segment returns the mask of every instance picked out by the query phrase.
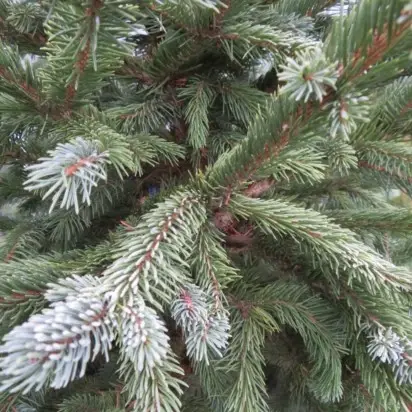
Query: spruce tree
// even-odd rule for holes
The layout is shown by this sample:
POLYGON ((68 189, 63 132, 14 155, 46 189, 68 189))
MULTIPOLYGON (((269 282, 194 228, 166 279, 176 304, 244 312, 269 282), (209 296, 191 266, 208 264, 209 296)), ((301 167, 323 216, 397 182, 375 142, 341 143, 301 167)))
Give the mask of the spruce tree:
POLYGON ((2 239, 0 249, 0 411, 16 411, 255 412, 272 411, 407 411, 412 409, 412 278, 409 266, 412 247, 412 213, 408 204, 390 201, 394 189, 408 198, 412 193, 412 149, 409 141, 412 124, 412 4, 402 0, 360 0, 356 5, 320 0, 173 0, 155 1, 113 0, 0 0, 0 190, 2 239))

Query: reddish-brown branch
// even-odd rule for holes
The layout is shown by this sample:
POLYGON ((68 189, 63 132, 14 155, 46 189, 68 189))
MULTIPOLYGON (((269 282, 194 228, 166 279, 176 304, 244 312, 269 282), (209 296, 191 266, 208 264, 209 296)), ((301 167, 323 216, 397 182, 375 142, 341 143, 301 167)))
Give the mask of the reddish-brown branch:
MULTIPOLYGON (((280 132, 280 136, 278 140, 265 144, 263 151, 256 156, 252 156, 251 162, 245 165, 242 170, 235 173, 229 180, 231 181, 236 180, 238 186, 253 178, 253 176, 263 164, 272 158, 278 157, 281 151, 285 149, 289 143, 291 137, 295 135, 299 130, 298 126, 304 125, 309 121, 315 110, 314 104, 300 105, 289 122, 283 124, 280 132)), ((274 179, 268 178, 261 181, 252 182, 244 192, 245 196, 260 197, 266 191, 270 189, 275 183, 274 179)), ((231 182, 226 188, 224 197, 221 206, 225 207, 229 204, 234 186, 231 182)), ((215 213, 215 224, 217 228, 222 229, 227 233, 227 227, 221 227, 216 220, 218 214, 227 214, 234 223, 233 215, 229 212, 218 209, 215 213)), ((333 92, 331 89, 319 106, 320 109, 326 105, 333 97, 333 92)), ((322 236, 320 233, 313 232, 309 232, 310 236, 318 238, 322 236)), ((241 247, 240 252, 249 248, 250 241, 241 247)), ((232 231, 237 233, 233 224, 232 231)))
POLYGON ((4 260, 5 263, 7 263, 14 257, 15 251, 17 247, 18 242, 16 242, 12 247, 8 253, 4 260))
POLYGON ((78 170, 87 165, 96 161, 98 157, 94 156, 90 156, 88 157, 80 160, 74 164, 66 167, 64 170, 65 175, 69 177, 74 175, 78 170))
POLYGON ((248 246, 244 246, 240 247, 228 247, 227 250, 228 253, 237 254, 243 253, 249 251, 250 249, 250 247, 248 246))
POLYGON ((124 75, 133 77, 145 84, 150 84, 154 83, 154 80, 147 74, 143 72, 136 69, 137 68, 126 64, 127 62, 126 63, 123 67, 116 71, 115 73, 119 75, 124 75))
MULTIPOLYGON (((50 114, 52 118, 59 119, 62 117, 69 117, 71 114, 71 106, 76 94, 76 85, 77 77, 67 86, 65 96, 65 101, 62 106, 54 107, 51 111, 49 107, 42 105, 42 101, 40 93, 33 86, 29 85, 24 81, 17 80, 6 67, 0 65, 0 76, 6 81, 22 90, 30 99, 34 101, 38 110, 44 115, 50 114)), ((79 51, 74 65, 74 69, 77 73, 77 76, 81 75, 84 71, 87 65, 89 59, 91 46, 90 39, 89 39, 84 47, 79 51)), ((94 0, 91 8, 87 8, 85 12, 86 16, 90 17, 91 26, 95 24, 95 17, 97 12, 103 5, 103 0, 94 0)), ((47 40, 41 35, 33 34, 33 37, 27 34, 26 36, 32 37, 34 39, 37 35, 39 41, 43 44, 47 40)), ((0 25, 5 21, 0 20, 0 25)))
POLYGON ((33 290, 29 290, 24 292, 24 294, 20 293, 13 293, 9 296, 4 297, 0 297, 0 304, 4 303, 7 304, 12 304, 16 303, 16 300, 22 302, 20 301, 28 300, 33 297, 37 297, 42 295, 44 293, 42 292, 33 290))
POLYGON ((180 294, 180 299, 184 301, 186 306, 186 308, 189 312, 193 312, 193 300, 190 294, 187 290, 183 289, 180 294))
MULTIPOLYGON (((376 31, 373 38, 372 43, 368 48, 363 62, 359 70, 352 78, 352 80, 358 77, 375 64, 380 61, 387 51, 398 41, 400 37, 410 29, 412 25, 410 18, 403 23, 397 26, 397 28, 389 39, 387 34, 388 26, 385 24, 381 33, 376 31)), ((352 60, 352 64, 356 65, 360 59, 362 59, 364 55, 362 49, 358 49, 354 54, 352 60)))
POLYGON ((402 356, 407 362, 409 366, 412 366, 412 358, 408 353, 404 352, 401 354, 402 356))
POLYGON ((217 210, 214 214, 213 218, 215 227, 222 231, 227 232, 236 225, 236 221, 232 213, 228 212, 230 211, 217 210))
POLYGON ((362 315, 371 322, 379 326, 383 326, 378 316, 373 313, 369 312, 365 310, 365 304, 363 300, 352 290, 347 287, 346 285, 342 285, 342 289, 344 290, 345 294, 339 296, 339 299, 344 299, 348 297, 348 296, 355 301, 358 306, 362 309, 362 315))
POLYGON ((408 181, 410 184, 412 181, 412 177, 409 177, 400 173, 391 172, 384 167, 371 164, 366 161, 359 161, 358 164, 359 167, 373 170, 385 173, 391 176, 396 177, 400 179, 408 181))
MULTIPOLYGON (((272 157, 277 157, 282 150, 288 145, 290 137, 290 127, 286 122, 282 127, 282 131, 279 140, 264 145, 263 151, 256 156, 252 156, 251 162, 245 165, 242 170, 235 173, 234 177, 227 179, 230 180, 236 180, 238 185, 251 179, 261 166, 272 157)), ((232 192, 234 187, 231 183, 227 187, 223 204, 226 206, 229 204, 232 192)), ((253 192, 256 188, 256 187, 251 188, 249 187, 249 191, 253 192)), ((263 190, 264 183, 259 187, 263 190)))
POLYGON ((271 188, 275 183, 275 180, 272 178, 267 178, 260 181, 257 181, 249 185, 247 189, 243 192, 246 196, 254 198, 258 198, 259 197, 265 192, 271 188))
POLYGON ((141 328, 141 326, 144 321, 143 317, 137 313, 136 312, 132 307, 128 305, 128 306, 125 307, 129 310, 129 313, 132 317, 138 326, 138 328, 141 328))
POLYGON ((229 303, 234 307, 239 310, 243 319, 247 319, 249 316, 250 310, 252 310, 256 305, 256 303, 253 303, 249 301, 236 299, 235 296, 231 295, 228 298, 229 303))
POLYGON ((385 252, 385 256, 388 261, 390 260, 390 248, 389 237, 388 233, 385 233, 384 235, 384 239, 383 243, 385 252))
POLYGON ((226 5, 219 8, 219 13, 213 15, 214 19, 214 21, 213 28, 216 29, 220 28, 226 15, 229 11, 231 6, 231 0, 227 0, 223 2, 226 5))
MULTIPOLYGON (((53 107, 51 107, 45 103, 42 97, 41 92, 23 80, 17 79, 13 75, 6 67, 0 65, 0 78, 4 79, 6 82, 24 92, 33 102, 36 109, 40 115, 45 116, 49 115, 55 120, 60 120, 63 114, 64 117, 64 107, 58 105, 53 107)), ((71 93, 74 95, 74 85, 71 93)))
POLYGON ((116 400, 115 403, 115 408, 116 408, 120 409, 121 405, 121 395, 123 388, 121 385, 117 385, 115 389, 116 400))
MULTIPOLYGON (((78 77, 82 75, 85 70, 88 63, 90 57, 91 45, 91 41, 90 36, 86 42, 85 46, 81 49, 76 57, 76 61, 74 65, 74 69, 76 73, 76 75, 70 84, 67 86, 66 91, 64 109, 64 116, 68 118, 71 114, 71 108, 74 98, 76 94, 76 88, 75 86, 78 80, 78 77)), ((99 9, 103 7, 104 1, 102 0, 93 0, 92 6, 85 9, 85 15, 89 18, 90 24, 90 31, 92 32, 96 23, 95 18, 99 10, 99 9)))
MULTIPOLYGON (((390 44, 388 41, 386 33, 381 33, 375 35, 371 46, 369 46, 367 52, 366 57, 361 66, 360 71, 362 72, 369 69, 373 65, 380 60, 390 44)), ((359 58, 357 52, 356 54, 356 58, 359 58)), ((363 55, 361 53, 360 57, 363 55)))
POLYGON ((186 198, 182 200, 179 209, 171 215, 167 217, 165 222, 160 229, 160 231, 155 237, 144 256, 140 263, 136 264, 136 268, 139 272, 147 262, 151 262, 153 258, 155 252, 160 242, 164 240, 164 239, 171 227, 177 220, 182 214, 187 203, 193 202, 194 200, 190 198, 186 198))
MULTIPOLYGON (((288 123, 282 126, 282 132, 278 141, 265 144, 263 152, 252 158, 252 162, 244 166, 243 170, 235 173, 235 177, 239 185, 246 181, 250 180, 259 168, 272 157, 277 157, 282 150, 288 145, 290 136, 290 131, 288 123)), ((216 227, 227 233, 230 228, 234 234, 238 234, 234 229, 234 224, 235 220, 233 216, 230 212, 226 211, 216 210, 214 218, 216 227), (222 222, 222 218, 227 221, 226 222, 222 222)), ((256 195, 255 197, 259 196, 265 191, 269 189, 274 183, 274 179, 267 179, 261 182, 253 182, 245 191, 245 195, 256 195)), ((225 207, 229 204, 234 186, 230 183, 226 189, 223 202, 222 203, 225 207)), ((247 247, 249 247, 251 239, 249 235, 246 240, 248 241, 247 247)))
POLYGON ((20 81, 16 79, 8 69, 4 66, 0 66, 0 77, 4 79, 7 82, 17 87, 21 90, 23 90, 26 95, 28 96, 37 104, 39 103, 41 99, 39 94, 37 90, 32 86, 28 84, 24 81, 20 81))
POLYGON ((64 112, 64 108, 60 106, 56 106, 52 107, 45 103, 42 97, 41 92, 36 89, 25 81, 20 79, 16 79, 8 69, 4 66, 0 66, 0 78, 4 79, 6 82, 24 92, 33 102, 36 109, 40 115, 45 116, 49 115, 55 120, 60 120, 64 112))
POLYGON ((412 109, 412 102, 410 102, 402 109, 401 114, 402 115, 404 114, 411 109, 412 109))
POLYGON ((412 163, 412 156, 395 154, 385 150, 379 148, 373 147, 372 146, 373 151, 384 155, 385 156, 400 160, 401 161, 408 163, 412 163))
POLYGON ((236 34, 226 34, 221 32, 219 26, 217 25, 213 28, 203 29, 203 30, 190 27, 181 22, 172 19, 170 15, 164 10, 160 10, 154 3, 149 7, 153 11, 160 14, 163 18, 171 20, 175 26, 189 33, 195 37, 198 37, 212 39, 229 39, 234 40, 240 37, 236 34))
POLYGON ((134 112, 136 113, 124 114, 122 114, 118 117, 123 120, 136 118, 138 114, 138 112, 134 112))
POLYGON ((19 395, 15 395, 7 398, 6 403, 5 405, 0 405, 1 409, 0 408, 0 412, 6 412, 10 411, 10 406, 12 412, 17 412, 17 408, 11 404, 15 402, 19 395))
POLYGON ((83 73, 86 67, 89 60, 91 43, 89 38, 85 46, 79 53, 76 59, 74 66, 74 70, 76 71, 77 75, 70 84, 66 87, 65 102, 64 106, 65 108, 65 116, 71 116, 71 109, 72 103, 76 94, 76 89, 75 85, 79 76, 83 73))
POLYGON ((365 386, 364 384, 359 384, 359 386, 363 394, 366 398, 371 399, 372 397, 372 396, 365 386))
POLYGON ((15 41, 25 43, 31 43, 38 47, 44 46, 47 42, 47 37, 43 34, 38 32, 30 33, 20 33, 4 19, 0 17, 0 38, 3 38, 7 40, 11 38, 15 41))
POLYGON ((121 220, 120 223, 123 227, 125 227, 127 231, 133 231, 134 229, 134 227, 133 227, 125 221, 121 220))
POLYGON ((311 231, 306 232, 312 237, 315 238, 321 238, 324 236, 320 233, 311 231))
POLYGON ((357 304, 361 307, 365 306, 364 305, 364 301, 356 295, 356 294, 353 290, 349 289, 345 286, 343 286, 344 292, 345 290, 346 295, 341 295, 340 294, 339 299, 343 299, 348 296, 349 296, 356 301, 357 304))
POLYGON ((265 144, 263 152, 259 153, 256 157, 254 155, 252 158, 252 162, 244 167, 243 171, 237 173, 236 177, 240 180, 246 181, 250 179, 266 161, 273 157, 275 158, 279 156, 280 152, 288 145, 290 138, 290 126, 287 122, 282 125, 282 130, 278 141, 265 144))
MULTIPOLYGON (((295 136, 299 130, 298 125, 301 126, 307 123, 315 112, 315 106, 312 104, 308 104, 299 106, 289 122, 284 122, 280 131, 280 136, 278 140, 265 144, 263 151, 256 156, 252 156, 250 163, 244 166, 243 170, 236 173, 235 178, 240 184, 251 179, 263 164, 272 158, 276 158, 288 145, 291 137, 295 136)), ((331 90, 323 99, 319 107, 321 110, 327 103, 331 101, 333 97, 333 91, 331 90)), ((269 182, 267 182, 262 184, 261 189, 263 189, 263 186, 269 182)), ((232 185, 229 185, 230 191, 232 190, 232 185)), ((254 187, 249 190, 253 191, 254 187)), ((233 180, 233 176, 231 179, 228 180, 233 180)))

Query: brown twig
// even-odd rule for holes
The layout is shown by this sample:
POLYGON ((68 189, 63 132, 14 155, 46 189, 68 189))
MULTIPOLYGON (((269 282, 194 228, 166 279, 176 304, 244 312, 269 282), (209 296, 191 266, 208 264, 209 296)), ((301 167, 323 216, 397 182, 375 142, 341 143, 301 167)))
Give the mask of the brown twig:
POLYGON ((40 32, 26 33, 21 33, 16 30, 12 25, 8 24, 7 20, 0 17, 0 38, 3 38, 7 40, 11 38, 15 41, 19 43, 31 43, 36 46, 40 47, 44 46, 47 42, 47 38, 45 34, 40 32))
POLYGON ((38 105, 41 100, 39 92, 32 86, 25 81, 21 81, 15 78, 15 76, 4 66, 0 66, 0 78, 3 78, 6 82, 11 84, 15 86, 24 92, 34 102, 38 105))
POLYGON ((9 296, 5 297, 0 297, 0 304, 4 303, 7 304, 13 304, 17 301, 15 300, 22 302, 20 301, 28 300, 33 297, 37 297, 42 295, 44 292, 32 290, 27 290, 24 294, 20 293, 13 293, 9 296))
MULTIPOLYGON (((67 85, 66 91, 64 109, 64 117, 70 117, 72 110, 72 105, 74 98, 76 94, 76 88, 75 86, 79 78, 84 72, 88 63, 90 56, 91 45, 91 41, 90 36, 86 42, 85 46, 81 49, 76 57, 76 61, 74 65, 74 69, 77 74, 68 86, 67 85)), ((95 19, 99 10, 103 7, 104 0, 93 0, 91 7, 86 8, 85 12, 85 16, 89 18, 90 24, 90 32, 93 31, 95 24, 95 19)))
POLYGON ((171 227, 174 223, 182 214, 187 203, 194 201, 190 198, 184 198, 181 203, 179 208, 172 215, 168 216, 161 228, 148 248, 142 260, 136 266, 136 271, 141 271, 145 264, 152 261, 155 252, 160 242, 164 239, 171 227))
POLYGON ((355 51, 353 55, 352 62, 354 66, 358 63, 360 59, 364 58, 358 72, 354 74, 351 78, 352 81, 360 76, 372 66, 376 64, 385 54, 401 37, 404 34, 412 27, 412 23, 410 18, 407 18, 406 21, 399 25, 392 35, 390 39, 389 39, 387 31, 388 27, 387 23, 380 34, 376 29, 371 45, 368 47, 365 58, 362 48, 355 51))
POLYGON ((69 177, 74 175, 78 170, 87 165, 91 163, 93 163, 99 158, 96 156, 91 156, 81 159, 72 165, 68 166, 64 169, 64 174, 69 177))
POLYGON ((400 179, 408 181, 410 183, 412 182, 412 178, 400 173, 392 172, 388 170, 384 167, 371 164, 366 161, 359 161, 358 164, 359 167, 373 170, 385 173, 391 176, 396 177, 400 179))

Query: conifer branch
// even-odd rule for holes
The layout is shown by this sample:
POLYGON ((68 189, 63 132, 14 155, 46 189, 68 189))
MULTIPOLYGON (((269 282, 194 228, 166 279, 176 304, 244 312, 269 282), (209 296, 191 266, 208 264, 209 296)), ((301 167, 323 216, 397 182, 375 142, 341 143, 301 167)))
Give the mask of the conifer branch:
POLYGON ((47 42, 47 37, 44 33, 40 32, 21 32, 17 30, 1 15, 0 20, 0 37, 2 40, 9 39, 13 39, 17 44, 25 46, 28 44, 31 44, 37 48, 44 46, 47 42))
POLYGON ((386 167, 379 164, 370 163, 367 161, 363 160, 358 162, 358 167, 373 173, 377 172, 377 177, 386 182, 390 181, 394 186, 409 194, 411 193, 411 187, 412 177, 409 176, 409 173, 404 173, 396 171, 386 167))
POLYGON ((376 109, 376 113, 375 117, 379 119, 379 125, 382 125, 382 130, 388 130, 388 128, 396 124, 400 117, 405 116, 412 103, 412 77, 405 76, 394 81, 384 88, 381 99, 379 101, 376 109))
POLYGON ((55 301, 66 299, 70 294, 76 296, 83 291, 86 285, 90 285, 89 276, 73 275, 72 279, 61 280, 74 271, 83 275, 100 267, 104 261, 110 259, 107 255, 110 250, 110 244, 103 243, 95 248, 84 251, 71 252, 67 255, 54 254, 20 258, 12 260, 6 263, 0 263, 0 320, 11 325, 15 325, 27 316, 28 310, 35 313, 44 308, 46 300, 55 301))
POLYGON ((86 44, 77 52, 76 59, 73 69, 75 74, 72 81, 66 86, 65 100, 64 103, 65 112, 64 117, 70 117, 71 113, 73 100, 76 94, 76 91, 80 76, 84 73, 86 67, 89 61, 91 50, 91 37, 96 29, 96 25, 100 18, 99 15, 99 10, 104 6, 104 0, 92 0, 91 6, 85 9, 85 15, 89 26, 86 32, 85 38, 81 41, 86 44))
POLYGON ((189 99, 189 100, 185 108, 185 118, 189 125, 188 132, 188 142, 195 149, 199 149, 205 146, 208 135, 209 127, 208 110, 214 98, 214 91, 206 84, 201 80, 195 79, 179 92, 179 99, 189 99))
POLYGON ((242 319, 237 312, 233 317, 232 322, 234 326, 232 333, 232 340, 229 349, 228 358, 229 368, 234 370, 237 376, 232 387, 228 397, 225 402, 225 409, 232 412, 239 411, 247 411, 255 409, 263 411, 269 410, 266 400, 267 395, 265 386, 263 369, 262 369, 264 361, 262 350, 265 334, 276 331, 277 327, 276 323, 268 315, 263 322, 256 309, 252 309, 248 314, 249 317, 242 319))
POLYGON ((366 161, 359 161, 358 164, 359 167, 373 170, 386 173, 387 175, 395 177, 400 179, 402 180, 406 180, 409 184, 412 180, 412 178, 406 175, 394 172, 389 170, 383 166, 380 166, 375 164, 369 163, 366 161))
POLYGON ((44 227, 36 227, 34 221, 25 221, 23 220, 6 234, 3 240, 3 243, 0 248, 0 255, 2 258, 4 263, 10 263, 13 259, 29 256, 39 251, 45 239, 44 227))
POLYGON ((58 201, 60 201, 60 207, 68 209, 73 206, 78 214, 79 212, 78 190, 82 196, 81 202, 86 202, 90 205, 91 201, 90 196, 93 187, 97 186, 97 180, 107 180, 106 164, 108 164, 109 152, 99 150, 98 142, 94 141, 90 142, 79 137, 75 140, 65 145, 61 144, 57 146, 56 150, 49 152, 50 157, 39 159, 40 163, 26 167, 29 172, 29 178, 25 183, 26 188, 31 191, 42 189, 48 189, 43 196, 43 200, 54 193, 49 211, 53 210, 58 201))
POLYGON ((412 151, 409 144, 400 142, 371 141, 363 141, 361 142, 355 142, 354 146, 357 150, 357 154, 360 159, 364 158, 376 160, 375 162, 385 163, 387 169, 394 170, 408 170, 409 166, 412 162, 412 151))
POLYGON ((182 288, 179 297, 172 303, 172 315, 178 325, 182 328, 185 338, 185 342, 188 356, 196 362, 205 362, 209 365, 209 359, 211 355, 221 357, 226 349, 228 343, 230 326, 228 317, 222 307, 216 309, 216 303, 211 304, 210 300, 205 293, 194 285, 187 285, 182 288))
POLYGON ((408 209, 392 208, 387 209, 359 210, 349 213, 346 211, 341 211, 333 212, 328 215, 341 225, 355 231, 359 230, 363 230, 367 227, 373 227, 374 230, 378 230, 383 232, 387 231, 399 233, 408 233, 412 228, 412 214, 408 209))
POLYGON ((81 276, 77 275, 72 275, 72 277, 57 279, 52 283, 51 282, 47 283, 47 290, 44 291, 44 297, 51 303, 67 300, 75 300, 80 295, 85 296, 93 296, 96 290, 101 284, 101 278, 89 275, 85 275, 81 276))
POLYGON ((142 301, 139 305, 133 306, 125 306, 121 312, 119 322, 120 330, 119 337, 121 344, 121 353, 123 364, 120 368, 135 365, 136 370, 140 373, 149 373, 156 367, 160 367, 167 356, 169 349, 167 331, 163 323, 152 309, 145 306, 142 301))
POLYGON ((44 297, 48 282, 54 282, 60 277, 65 276, 65 272, 56 269, 50 270, 50 264, 58 265, 56 261, 47 259, 43 257, 37 258, 28 258, 21 260, 17 259, 8 263, 0 263, 0 318, 5 324, 14 325, 21 321, 26 316, 28 311, 35 313, 42 309, 46 303, 44 297))
POLYGON ((326 42, 326 53, 331 58, 337 59, 343 63, 345 71, 342 77, 343 82, 354 80, 360 76, 373 65, 381 60, 390 50, 405 34, 411 23, 409 12, 404 7, 404 3, 392 0, 367 0, 359 3, 348 16, 343 16, 334 22, 326 42), (372 7, 375 11, 370 19, 365 19, 365 12, 369 13, 372 7), (344 42, 339 41, 344 37, 348 39, 344 42), (351 36, 356 32, 358 36, 351 36))
POLYGON ((133 231, 127 232, 118 252, 119 257, 104 273, 104 287, 112 291, 115 284, 114 293, 117 299, 133 300, 135 294, 139 291, 142 296, 155 305, 160 305, 153 297, 169 303, 176 294, 186 279, 187 264, 182 257, 189 256, 194 235, 206 217, 204 209, 197 193, 183 192, 175 195, 158 205, 156 209, 144 215, 140 224, 133 231))
POLYGON ((96 394, 75 394, 65 399, 59 406, 59 412, 76 412, 80 410, 90 412, 94 411, 98 408, 100 410, 106 410, 114 412, 120 412, 125 405, 124 397, 122 395, 121 400, 117 400, 118 394, 114 391, 107 391, 96 394))
POLYGON ((111 0, 94 0, 89 2, 86 8, 81 7, 71 8, 70 3, 56 2, 46 26, 49 39, 46 49, 48 56, 48 70, 41 72, 45 93, 52 98, 59 98, 62 118, 70 118, 74 109, 76 109, 102 87, 103 78, 114 72, 122 63, 122 58, 128 56, 131 46, 123 42, 117 37, 112 35, 110 31, 125 35, 131 31, 132 23, 137 14, 137 6, 125 1, 118 2, 111 0), (70 26, 70 30, 61 30, 62 26, 70 26), (60 67, 64 67, 63 71, 58 72, 60 67))
POLYGON ((310 378, 306 384, 311 392, 323 402, 332 399, 338 400, 342 395, 342 390, 340 377, 342 372, 341 367, 341 357, 345 350, 343 345, 344 339, 343 325, 338 321, 338 313, 332 311, 329 303, 311 294, 308 287, 298 282, 292 280, 288 281, 279 280, 261 288, 248 287, 247 283, 239 287, 240 293, 239 300, 231 301, 239 308, 243 318, 247 319, 254 311, 264 310, 271 316, 279 329, 281 325, 288 325, 301 335, 312 364, 309 371, 310 378))
POLYGON ((38 106, 40 104, 41 98, 38 91, 32 86, 21 80, 16 79, 14 75, 3 65, 0 68, 0 77, 9 84, 10 84, 16 87, 32 101, 38 106))
POLYGON ((6 354, 0 361, 2 380, 1 390, 9 389, 12 393, 21 390, 26 393, 33 388, 40 389, 50 378, 52 387, 59 388, 66 386, 70 381, 85 374, 87 362, 96 357, 98 353, 104 353, 107 359, 113 337, 113 333, 110 326, 106 324, 108 313, 108 303, 95 298, 81 299, 64 302, 57 302, 52 309, 44 309, 41 314, 35 315, 28 321, 22 325, 18 326, 5 336, 5 342, 0 348, 1 353, 6 354))
POLYGON ((221 244, 221 240, 219 235, 210 225, 210 223, 206 223, 200 229, 195 242, 191 262, 193 275, 198 285, 204 290, 209 291, 213 298, 214 304, 212 315, 222 311, 224 301, 223 289, 227 288, 237 277, 237 272, 232 266, 230 260, 221 244))
POLYGON ((391 32, 388 26, 384 26, 381 32, 374 33, 372 41, 364 55, 363 50, 356 50, 353 56, 353 66, 358 65, 358 61, 362 61, 358 74, 353 74, 350 79, 353 81, 363 73, 368 70, 381 60, 384 55, 395 45, 400 41, 401 37, 405 35, 412 26, 412 13, 402 11, 399 17, 404 21, 399 24, 391 34, 391 32))
POLYGON ((230 204, 230 211, 235 215, 253 220, 263 232, 274 237, 290 235, 294 240, 306 243, 320 262, 326 255, 330 255, 329 266, 334 273, 342 264, 348 272, 347 281, 349 285, 356 279, 362 279, 368 289, 373 293, 377 286, 390 286, 403 289, 411 287, 411 281, 409 272, 393 265, 380 257, 371 249, 357 240, 353 233, 332 223, 325 217, 316 212, 298 208, 281 201, 267 201, 252 199, 237 195, 230 204), (339 248, 331 245, 340 244, 339 248))
POLYGON ((163 360, 162 368, 154 368, 151 373, 139 373, 133 363, 122 363, 120 371, 120 376, 125 382, 124 389, 128 396, 128 402, 130 406, 130 411, 137 412, 144 410, 153 412, 162 410, 165 407, 172 412, 181 412, 181 401, 179 399, 183 392, 182 386, 185 386, 184 382, 179 379, 184 373, 179 366, 173 354, 169 352, 167 358, 163 360), (150 387, 150 391, 146 390, 150 387))
POLYGON ((294 128, 294 125, 285 122, 284 119, 290 109, 290 100, 279 98, 270 105, 266 110, 269 112, 278 113, 269 126, 256 123, 255 128, 251 130, 249 136, 218 162, 214 166, 209 173, 210 179, 213 183, 225 186, 234 182, 243 182, 248 180, 262 166, 264 162, 278 155, 289 143, 291 132, 294 128), (267 134, 263 131, 267 128, 267 134))

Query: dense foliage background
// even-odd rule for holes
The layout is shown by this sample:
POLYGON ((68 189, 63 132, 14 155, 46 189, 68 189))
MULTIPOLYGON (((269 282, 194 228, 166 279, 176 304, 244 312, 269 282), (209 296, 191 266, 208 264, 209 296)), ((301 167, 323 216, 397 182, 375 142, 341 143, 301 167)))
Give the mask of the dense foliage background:
POLYGON ((0 0, 0 201, 2 206, 0 262, 0 315, 3 343, 0 349, 0 411, 234 411, 409 411, 412 404, 412 338, 410 253, 412 249, 410 200, 412 176, 410 135, 412 123, 412 4, 399 0, 362 0, 355 5, 318 0, 181 0, 177 1, 61 0, 23 1, 0 0))

